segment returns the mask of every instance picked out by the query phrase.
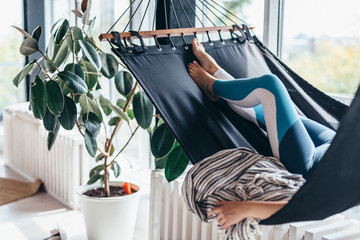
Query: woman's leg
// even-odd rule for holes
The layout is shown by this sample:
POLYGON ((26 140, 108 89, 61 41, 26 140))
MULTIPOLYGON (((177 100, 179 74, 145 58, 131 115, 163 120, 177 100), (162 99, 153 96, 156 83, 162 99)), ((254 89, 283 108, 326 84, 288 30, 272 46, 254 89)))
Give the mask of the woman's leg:
POLYGON ((308 172, 318 161, 327 149, 327 145, 321 145, 316 148, 302 121, 298 115, 284 86, 278 78, 274 75, 265 75, 257 78, 226 80, 218 80, 209 74, 197 63, 191 63, 189 66, 189 72, 193 79, 204 92, 211 96, 217 96, 222 98, 238 107, 246 108, 250 108, 262 105, 264 113, 264 118, 270 143, 274 156, 280 158, 281 161, 290 172, 299 173, 306 176, 308 172))

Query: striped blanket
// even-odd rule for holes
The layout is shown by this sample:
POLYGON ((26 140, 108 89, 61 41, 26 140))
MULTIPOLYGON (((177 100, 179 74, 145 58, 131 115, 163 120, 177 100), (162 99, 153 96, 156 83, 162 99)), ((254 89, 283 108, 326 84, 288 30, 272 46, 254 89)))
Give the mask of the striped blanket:
MULTIPOLYGON (((199 216, 202 221, 209 222, 214 220, 215 216, 208 216, 206 213, 216 206, 215 202, 222 201, 248 201, 252 200, 261 201, 274 201, 287 200, 291 198, 305 181, 301 175, 293 174, 288 172, 278 159, 271 157, 265 157, 244 148, 238 148, 221 151, 205 159, 193 166, 187 174, 182 187, 182 192, 185 203, 190 211, 199 216)), ((226 231, 219 226, 220 234, 226 236, 226 239, 254 239, 258 228, 259 219, 248 218, 232 226, 226 231)))

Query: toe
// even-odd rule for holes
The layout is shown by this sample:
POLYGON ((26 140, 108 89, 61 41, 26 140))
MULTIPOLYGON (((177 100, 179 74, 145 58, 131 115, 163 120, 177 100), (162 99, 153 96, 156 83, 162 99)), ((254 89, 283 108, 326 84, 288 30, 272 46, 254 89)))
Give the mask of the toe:
POLYGON ((200 64, 196 61, 194 61, 193 64, 195 67, 200 67, 200 64))

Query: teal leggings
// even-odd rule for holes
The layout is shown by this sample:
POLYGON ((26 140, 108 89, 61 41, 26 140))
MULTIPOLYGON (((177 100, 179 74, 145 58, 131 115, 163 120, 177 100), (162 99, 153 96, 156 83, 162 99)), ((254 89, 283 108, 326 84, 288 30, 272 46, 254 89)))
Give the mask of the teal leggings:
MULTIPOLYGON (((278 158, 290 172, 301 174, 306 177, 308 173, 320 160, 328 148, 335 134, 335 132, 324 126, 309 119, 305 118, 299 116, 285 87, 275 75, 269 74, 254 78, 223 80, 216 80, 213 86, 214 93, 218 96, 226 100, 230 106, 239 114, 249 120, 253 121, 261 127, 266 130, 274 157, 278 158)), ((229 74, 226 78, 227 73, 216 72, 214 76, 225 76, 223 79, 229 78, 229 74)))

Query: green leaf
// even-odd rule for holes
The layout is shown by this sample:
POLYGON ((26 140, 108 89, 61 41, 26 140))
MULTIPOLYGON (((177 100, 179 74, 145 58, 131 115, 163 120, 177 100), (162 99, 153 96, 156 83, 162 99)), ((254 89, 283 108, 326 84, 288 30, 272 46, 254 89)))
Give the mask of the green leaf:
POLYGON ((111 126, 115 126, 117 122, 119 119, 119 117, 113 117, 109 120, 108 125, 111 126))
POLYGON ((155 158, 155 165, 157 169, 164 169, 165 167, 166 162, 169 157, 171 152, 180 145, 178 143, 176 140, 172 148, 168 154, 163 157, 159 158, 155 158))
POLYGON ((114 172, 115 179, 116 177, 117 179, 120 175, 121 171, 120 165, 115 161, 114 161, 111 166, 111 168, 114 172))
POLYGON ((61 25, 57 30, 55 36, 55 42, 56 44, 60 44, 62 40, 68 31, 69 29, 69 24, 68 20, 65 19, 61 25))
POLYGON ((61 71, 63 72, 58 73, 58 75, 66 84, 74 93, 86 93, 88 90, 86 83, 78 76, 75 74, 67 70, 61 71))
POLYGON ((94 17, 91 21, 91 22, 87 30, 90 36, 91 34, 92 36, 92 31, 95 24, 96 17, 94 17))
POLYGON ((123 99, 118 99, 116 103, 116 105, 122 109, 124 109, 125 106, 127 101, 123 99))
POLYGON ((39 26, 37 27, 36 27, 32 33, 32 36, 30 37, 34 38, 37 42, 39 42, 42 32, 42 28, 43 27, 39 26))
POLYGON ((84 52, 85 55, 90 62, 99 70, 101 69, 101 61, 99 55, 97 51, 91 44, 86 42, 82 40, 79 40, 79 43, 81 47, 84 52))
POLYGON ((126 97, 131 91, 133 86, 133 78, 131 74, 129 72, 125 71, 121 71, 117 73, 114 80, 115 82, 115 86, 119 93, 122 95, 126 97))
POLYGON ((32 84, 31 82, 30 95, 30 102, 31 108, 35 117, 39 119, 43 119, 44 116, 46 111, 46 103, 47 99, 46 90, 45 86, 42 81, 39 77, 36 77, 34 82, 32 84))
POLYGON ((99 180, 102 176, 101 174, 97 173, 98 174, 94 174, 88 181, 87 184, 89 185, 94 183, 99 180))
POLYGON ((155 158, 159 158, 163 157, 169 153, 173 146, 175 141, 175 138, 166 124, 163 124, 158 127, 155 130, 151 137, 150 143, 151 147, 151 151, 155 158))
POLYGON ((65 101, 64 108, 60 116, 59 120, 62 127, 67 130, 70 130, 75 126, 77 117, 77 109, 75 103, 70 97, 66 96, 64 98, 65 101))
POLYGON ((83 70, 82 69, 80 65, 74 63, 70 63, 65 66, 64 70, 67 70, 74 73, 82 79, 84 80, 85 79, 85 75, 83 70))
POLYGON ((61 44, 57 44, 55 45, 54 54, 53 62, 57 68, 58 67, 62 65, 61 64, 65 62, 69 54, 68 46, 68 42, 66 41, 62 41, 61 44))
POLYGON ((66 18, 62 18, 58 20, 57 20, 53 25, 50 31, 52 35, 53 33, 54 35, 55 29, 57 32, 58 29, 57 28, 61 23, 62 25, 62 23, 65 19, 66 18))
POLYGON ((115 76, 115 75, 118 71, 118 63, 116 59, 113 55, 107 53, 104 53, 100 54, 100 57, 102 65, 101 71, 104 76, 109 79, 115 76))
POLYGON ((46 84, 47 96, 47 106, 51 113, 58 117, 60 116, 63 110, 64 106, 64 96, 62 92, 61 88, 58 84, 58 83, 53 80, 49 80, 46 84))
POLYGON ((38 43, 37 42, 34 38, 30 37, 31 38, 26 38, 22 43, 20 47, 20 53, 25 56, 28 56, 32 54, 37 52, 39 49, 38 43))
POLYGON ((26 38, 30 38, 31 37, 29 33, 28 33, 24 30, 23 29, 13 25, 11 26, 13 27, 23 34, 26 38))
POLYGON ((49 58, 52 59, 53 59, 55 51, 55 44, 54 35, 52 35, 49 41, 48 45, 46 49, 46 53, 49 58))
POLYGON ((128 115, 131 120, 135 118, 134 113, 132 109, 129 109, 127 113, 128 113, 128 115))
POLYGON ((189 160, 187 156, 180 146, 178 146, 172 151, 171 152, 166 162, 165 167, 165 175, 166 179, 170 182, 174 180, 182 174, 185 170, 189 162, 189 160))
POLYGON ((90 155, 90 156, 95 157, 97 150, 97 145, 96 138, 93 136, 87 131, 86 129, 84 138, 85 142, 85 145, 87 150, 90 155))
POLYGON ((101 94, 100 97, 99 101, 102 108, 105 114, 108 116, 111 114, 112 110, 110 107, 110 105, 112 105, 110 101, 102 96, 101 94))
POLYGON ((90 114, 84 114, 83 117, 83 122, 85 126, 85 127, 90 134, 95 137, 99 134, 100 128, 101 127, 100 122, 95 114, 91 112, 88 113, 90 114))
POLYGON ((103 169, 104 171, 104 165, 102 164, 97 166, 96 166, 90 170, 89 175, 90 179, 94 174, 97 174, 101 172, 103 169))
POLYGON ((50 132, 49 133, 47 139, 47 146, 49 151, 50 151, 55 141, 58 134, 60 128, 60 124, 58 119, 57 118, 56 125, 54 131, 50 132))
POLYGON ((46 130, 50 132, 52 132, 54 131, 58 121, 58 118, 49 111, 49 109, 47 109, 43 119, 43 124, 46 130))
POLYGON ((80 60, 79 64, 83 70, 83 71, 85 75, 85 81, 88 87, 88 89, 92 89, 96 84, 98 79, 99 74, 97 69, 95 68, 93 64, 88 61, 81 59, 83 60, 80 60))
POLYGON ((123 110, 116 106, 112 105, 108 106, 121 118, 123 119, 128 123, 129 123, 129 119, 125 113, 124 114, 123 110))
POLYGON ((76 42, 75 43, 75 53, 77 54, 80 50, 81 49, 80 45, 78 41, 83 39, 82 31, 79 27, 75 26, 74 26, 72 27, 71 28, 71 32, 72 38, 70 38, 70 40, 71 44, 68 44, 69 50, 71 52, 72 52, 73 46, 72 41, 76 42))
POLYGON ((95 159, 96 162, 101 161, 104 157, 105 156, 101 153, 97 155, 95 159))
POLYGON ((95 113, 98 118, 98 119, 101 123, 103 120, 103 118, 99 107, 95 101, 88 97, 84 95, 81 95, 79 99, 79 101, 81 108, 81 112, 84 114, 90 112, 91 112, 95 113))
POLYGON ((50 62, 52 61, 49 61, 49 60, 45 58, 44 61, 45 67, 47 72, 54 73, 56 71, 56 67, 50 62))
POLYGON ((37 60, 33 60, 33 61, 27 64, 16 76, 13 80, 14 85, 17 87, 18 87, 18 86, 21 82, 33 69, 36 65, 34 65, 36 61, 37 60))
POLYGON ((133 107, 134 115, 138 123, 143 129, 147 129, 150 125, 152 121, 153 115, 153 106, 151 102, 144 92, 143 91, 139 91, 134 97, 133 102, 133 107))

